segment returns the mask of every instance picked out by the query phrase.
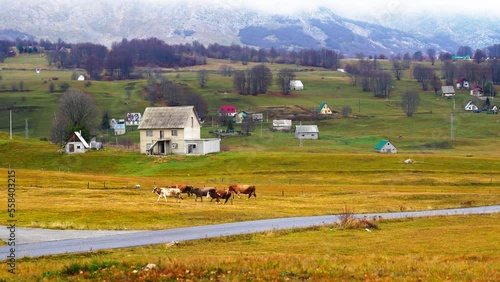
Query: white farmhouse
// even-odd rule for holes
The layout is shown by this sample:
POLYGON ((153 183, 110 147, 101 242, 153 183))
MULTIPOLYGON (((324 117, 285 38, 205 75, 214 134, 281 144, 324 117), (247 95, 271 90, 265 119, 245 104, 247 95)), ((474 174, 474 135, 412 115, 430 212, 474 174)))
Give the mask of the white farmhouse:
POLYGON ((200 134, 201 124, 199 120, 197 112, 193 106, 185 106, 181 107, 149 107, 145 110, 138 128, 140 132, 140 151, 142 154, 155 155, 181 154, 206 154, 220 151, 220 139, 201 139, 200 134))

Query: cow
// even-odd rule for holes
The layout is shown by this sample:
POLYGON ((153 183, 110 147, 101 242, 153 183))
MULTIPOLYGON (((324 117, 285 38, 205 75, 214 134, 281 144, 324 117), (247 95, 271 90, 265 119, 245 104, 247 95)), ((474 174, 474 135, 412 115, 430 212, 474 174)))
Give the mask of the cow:
POLYGON ((175 185, 171 185, 166 187, 169 188, 177 188, 181 190, 181 193, 187 193, 188 195, 188 197, 190 197, 194 188, 193 186, 181 184, 177 184, 175 185))
POLYGON ((216 199, 216 204, 220 204, 220 199, 225 199, 224 203, 225 205, 230 198, 232 193, 228 190, 218 190, 215 188, 211 188, 208 192, 207 198, 208 197, 212 198, 211 201, 214 199, 216 199))
POLYGON ((176 198, 176 202, 180 202, 182 200, 181 193, 180 189, 176 188, 162 188, 154 187, 152 193, 154 193, 158 194, 158 197, 157 202, 163 197, 167 203, 167 197, 171 197, 176 198))
POLYGON ((206 187, 202 188, 193 188, 190 193, 195 195, 195 201, 197 201, 197 198, 201 198, 201 201, 203 201, 203 197, 207 196, 210 189, 215 189, 215 187, 206 187))
MULTIPOLYGON (((238 198, 242 198, 240 196, 240 194, 247 194, 249 195, 247 199, 248 199, 253 195, 256 199, 256 192, 255 194, 256 189, 257 188, 253 185, 233 184, 235 185, 229 185, 228 190, 228 191, 237 195, 238 195, 238 198)), ((234 194, 233 197, 234 199, 234 194)))

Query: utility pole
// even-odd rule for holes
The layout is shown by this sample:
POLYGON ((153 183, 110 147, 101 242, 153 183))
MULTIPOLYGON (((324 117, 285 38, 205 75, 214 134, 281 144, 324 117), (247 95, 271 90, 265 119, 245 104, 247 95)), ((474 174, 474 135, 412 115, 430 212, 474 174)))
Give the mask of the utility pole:
POLYGON ((10 139, 12 139, 12 110, 10 110, 10 139))
POLYGON ((453 140, 454 140, 454 121, 453 112, 450 116, 450 139, 453 140))

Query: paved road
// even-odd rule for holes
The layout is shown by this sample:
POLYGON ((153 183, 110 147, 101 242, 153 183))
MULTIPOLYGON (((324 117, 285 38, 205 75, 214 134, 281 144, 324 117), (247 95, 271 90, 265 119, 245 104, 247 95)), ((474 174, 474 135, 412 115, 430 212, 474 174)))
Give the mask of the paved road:
MULTIPOLYGON (((339 221, 337 214, 327 216, 297 217, 242 222, 183 228, 153 231, 89 231, 67 230, 53 230, 30 228, 15 228, 15 253, 16 259, 24 257, 35 257, 48 255, 83 252, 106 249, 130 247, 166 243, 177 241, 193 240, 223 236, 261 232, 270 230, 296 228, 329 224, 339 221)), ((500 212, 500 205, 493 206, 457 209, 391 213, 369 214, 358 214, 357 217, 380 217, 386 219, 392 219, 410 217, 477 214, 496 213, 500 212)), ((6 242, 12 233, 8 226, 0 226, 0 238, 6 242)), ((0 251, 0 260, 5 260, 11 253, 10 246, 1 246, 0 251)))

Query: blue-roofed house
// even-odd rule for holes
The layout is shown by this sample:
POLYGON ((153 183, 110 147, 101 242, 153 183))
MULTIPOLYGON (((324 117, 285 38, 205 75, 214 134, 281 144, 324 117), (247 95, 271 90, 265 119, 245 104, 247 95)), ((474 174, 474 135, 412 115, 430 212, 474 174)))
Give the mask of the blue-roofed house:
POLYGON ((329 115, 333 114, 332 110, 330 108, 326 102, 323 102, 319 107, 317 110, 318 114, 329 115))
POLYGON ((397 149, 390 141, 386 140, 382 140, 375 146, 374 150, 377 152, 382 153, 397 153, 397 149))

